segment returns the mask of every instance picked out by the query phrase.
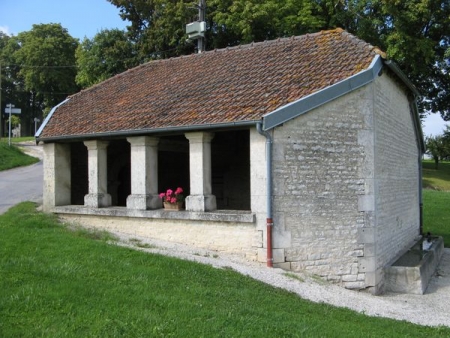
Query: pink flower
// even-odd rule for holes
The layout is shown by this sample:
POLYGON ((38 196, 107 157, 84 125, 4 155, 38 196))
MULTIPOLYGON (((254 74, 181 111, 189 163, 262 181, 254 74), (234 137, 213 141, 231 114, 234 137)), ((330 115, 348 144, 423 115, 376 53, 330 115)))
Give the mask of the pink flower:
POLYGON ((165 193, 160 193, 159 196, 162 200, 165 196, 165 193))
POLYGON ((183 189, 180 187, 178 187, 175 192, 176 195, 181 194, 183 193, 183 189))
POLYGON ((166 195, 167 193, 167 197, 169 197, 173 194, 173 190, 169 189, 168 188, 166 195))
POLYGON ((170 203, 174 203, 173 204, 177 202, 177 199, 174 197, 173 196, 170 200, 170 203))

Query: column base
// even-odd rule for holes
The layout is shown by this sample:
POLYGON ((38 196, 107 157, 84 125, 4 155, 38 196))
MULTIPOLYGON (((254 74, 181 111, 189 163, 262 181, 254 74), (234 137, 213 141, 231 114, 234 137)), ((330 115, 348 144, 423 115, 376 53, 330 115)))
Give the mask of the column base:
POLYGON ((128 209, 139 210, 143 210, 152 209, 150 210, 158 209, 162 208, 162 199, 157 195, 132 194, 128 196, 126 201, 126 205, 128 209))
POLYGON ((191 196, 187 196, 185 201, 186 205, 186 210, 189 211, 201 211, 199 212, 208 211, 212 211, 217 210, 216 197, 213 195, 189 195, 191 196))
POLYGON ((84 196, 84 205, 89 207, 98 208, 103 207, 107 207, 112 205, 111 200, 111 195, 107 194, 88 194, 84 196))

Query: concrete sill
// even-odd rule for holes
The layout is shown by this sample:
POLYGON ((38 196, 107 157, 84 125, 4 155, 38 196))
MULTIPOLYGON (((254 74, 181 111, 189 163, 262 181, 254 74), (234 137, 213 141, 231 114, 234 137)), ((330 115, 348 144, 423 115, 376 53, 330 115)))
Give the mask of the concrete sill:
POLYGON ((182 210, 184 211, 168 211, 164 209, 150 210, 134 210, 123 207, 92 208, 78 205, 70 205, 66 206, 58 206, 53 208, 52 212, 59 214, 69 214, 86 215, 105 216, 128 217, 142 218, 161 219, 190 220, 224 222, 247 223, 255 223, 255 214, 250 211, 230 210, 218 210, 210 212, 193 212, 182 210))

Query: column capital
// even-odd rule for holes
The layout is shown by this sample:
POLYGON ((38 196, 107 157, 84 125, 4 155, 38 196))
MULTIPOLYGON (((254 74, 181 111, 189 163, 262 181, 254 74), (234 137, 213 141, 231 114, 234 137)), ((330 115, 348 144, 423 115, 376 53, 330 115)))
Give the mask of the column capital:
POLYGON ((159 138, 158 137, 144 136, 138 136, 134 137, 128 137, 127 140, 131 145, 132 146, 157 146, 159 142, 159 138))
POLYGON ((190 133, 185 133, 185 137, 189 140, 190 143, 209 143, 214 137, 214 133, 206 132, 188 132, 190 133))
POLYGON ((84 144, 88 149, 89 150, 106 149, 109 143, 109 141, 97 140, 88 140, 90 141, 85 141, 83 142, 84 144))

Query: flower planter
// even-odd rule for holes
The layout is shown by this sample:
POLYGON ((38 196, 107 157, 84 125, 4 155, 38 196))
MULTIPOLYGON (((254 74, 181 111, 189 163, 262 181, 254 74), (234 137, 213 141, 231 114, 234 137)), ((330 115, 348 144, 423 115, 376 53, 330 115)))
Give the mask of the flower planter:
POLYGON ((183 208, 183 202, 172 203, 164 202, 164 209, 169 210, 175 210, 173 211, 182 210, 183 208))

